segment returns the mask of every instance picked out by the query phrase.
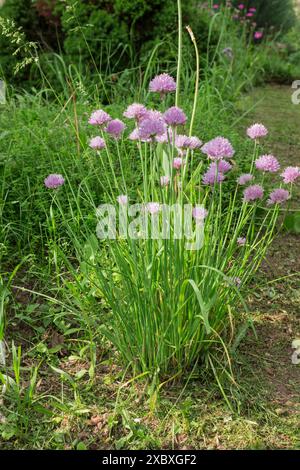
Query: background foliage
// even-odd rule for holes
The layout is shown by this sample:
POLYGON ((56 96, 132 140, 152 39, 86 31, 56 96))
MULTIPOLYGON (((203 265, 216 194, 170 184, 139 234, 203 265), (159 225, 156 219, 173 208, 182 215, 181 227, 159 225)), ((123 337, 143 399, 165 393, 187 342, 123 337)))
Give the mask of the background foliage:
MULTIPOLYGON (((161 59, 169 60, 175 42, 177 14, 175 0, 110 0, 87 0, 83 2, 76 0, 7 0, 1 10, 1 16, 13 20, 16 26, 23 29, 26 41, 35 41, 41 50, 40 56, 44 65, 46 63, 50 72, 49 60, 53 64, 53 53, 59 53, 67 65, 74 64, 84 75, 92 71, 117 73, 125 68, 138 66, 141 59, 147 58, 150 52, 160 41, 169 37, 169 41, 160 51, 161 59)), ((258 28, 266 28, 274 32, 288 31, 294 24, 294 16, 291 0, 250 0, 243 2, 246 8, 257 7, 257 14, 255 18, 258 28)), ((210 35, 210 50, 217 44, 220 31, 217 26, 210 34, 209 27, 212 14, 211 2, 182 0, 183 24, 190 24, 201 48, 206 48, 207 37, 210 35)), ((22 82, 26 79, 33 78, 30 74, 30 68, 24 69, 16 78, 13 73, 14 67, 23 54, 12 55, 16 48, 0 26, 0 45, 1 49, 0 68, 6 80, 22 82)), ((234 6, 241 4, 239 0, 234 2, 234 6)))

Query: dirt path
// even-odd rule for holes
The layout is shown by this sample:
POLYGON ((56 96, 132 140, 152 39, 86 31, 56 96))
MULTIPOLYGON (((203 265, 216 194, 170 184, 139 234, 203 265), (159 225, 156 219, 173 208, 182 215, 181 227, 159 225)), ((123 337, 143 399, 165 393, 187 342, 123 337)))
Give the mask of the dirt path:
MULTIPOLYGON (((244 350, 249 352, 250 360, 249 370, 261 380, 261 391, 265 396, 268 403, 277 414, 282 417, 282 424, 285 434, 289 427, 298 435, 296 447, 300 444, 300 365, 292 365, 291 356, 293 351, 291 345, 293 340, 300 337, 300 234, 294 234, 283 231, 275 240, 260 271, 257 286, 253 296, 250 300, 255 313, 255 320, 259 341, 255 340, 254 336, 250 334, 244 350)), ((256 103, 256 107, 247 117, 243 123, 247 125, 257 121, 265 124, 269 130, 269 136, 264 147, 267 153, 271 153, 277 156, 282 166, 300 166, 300 105, 292 105, 291 96, 293 91, 290 87, 274 85, 259 89, 248 95, 243 104, 244 109, 250 108, 256 103)), ((300 209, 300 184, 293 195, 293 209, 300 209)))

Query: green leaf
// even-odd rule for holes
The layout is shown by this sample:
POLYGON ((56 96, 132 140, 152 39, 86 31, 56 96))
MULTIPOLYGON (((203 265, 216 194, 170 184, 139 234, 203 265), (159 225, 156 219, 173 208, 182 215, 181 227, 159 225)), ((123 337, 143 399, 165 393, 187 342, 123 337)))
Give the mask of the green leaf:
POLYGON ((76 446, 76 450, 87 450, 87 447, 84 442, 80 441, 76 446))
POLYGON ((289 214, 285 217, 284 222, 284 227, 289 231, 298 234, 300 233, 300 212, 296 212, 298 213, 289 214))

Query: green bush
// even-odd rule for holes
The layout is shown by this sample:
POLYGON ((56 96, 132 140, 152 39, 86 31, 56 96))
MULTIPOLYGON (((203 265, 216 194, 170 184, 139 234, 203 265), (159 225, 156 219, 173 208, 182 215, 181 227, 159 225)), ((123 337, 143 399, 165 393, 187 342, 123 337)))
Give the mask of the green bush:
MULTIPOLYGON (((14 21, 16 27, 21 27, 26 41, 35 41, 41 49, 40 57, 56 52, 60 54, 67 66, 73 63, 83 75, 95 71, 107 74, 112 74, 125 69, 138 66, 141 60, 147 59, 154 46, 164 39, 171 38, 159 50, 162 66, 175 59, 177 24, 177 3, 172 0, 110 0, 88 0, 81 2, 74 0, 7 0, 1 11, 1 16, 14 21)), ((205 51, 212 12, 209 8, 200 8, 204 4, 196 1, 182 0, 183 12, 183 25, 190 24, 200 45, 205 51)), ((6 51, 0 59, 0 67, 8 80, 12 80, 14 67, 22 57, 12 55, 16 47, 5 33, 1 37, 1 25, 0 28, 0 43, 1 49, 6 51)), ((210 45, 215 45, 218 40, 218 30, 211 37, 210 45)), ((28 69, 19 79, 29 78, 28 69)), ((189 43, 189 39, 186 34, 185 40, 189 43)))

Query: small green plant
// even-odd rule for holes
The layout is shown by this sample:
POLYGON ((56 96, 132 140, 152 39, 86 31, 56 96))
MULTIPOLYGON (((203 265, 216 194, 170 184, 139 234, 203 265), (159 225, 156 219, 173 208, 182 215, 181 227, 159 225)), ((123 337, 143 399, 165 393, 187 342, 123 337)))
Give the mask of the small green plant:
POLYGON ((37 379, 38 367, 32 367, 30 370, 30 376, 28 381, 25 386, 24 378, 22 372, 21 359, 22 357, 21 346, 17 347, 12 341, 11 351, 12 357, 12 364, 11 368, 6 367, 6 372, 4 373, 0 372, 0 380, 2 383, 2 393, 4 396, 4 400, 8 402, 7 413, 7 417, 2 430, 2 437, 5 439, 9 439, 15 436, 20 436, 24 433, 27 433, 30 420, 30 413, 33 409, 37 379), (13 404, 13 408, 8 405, 13 404))

